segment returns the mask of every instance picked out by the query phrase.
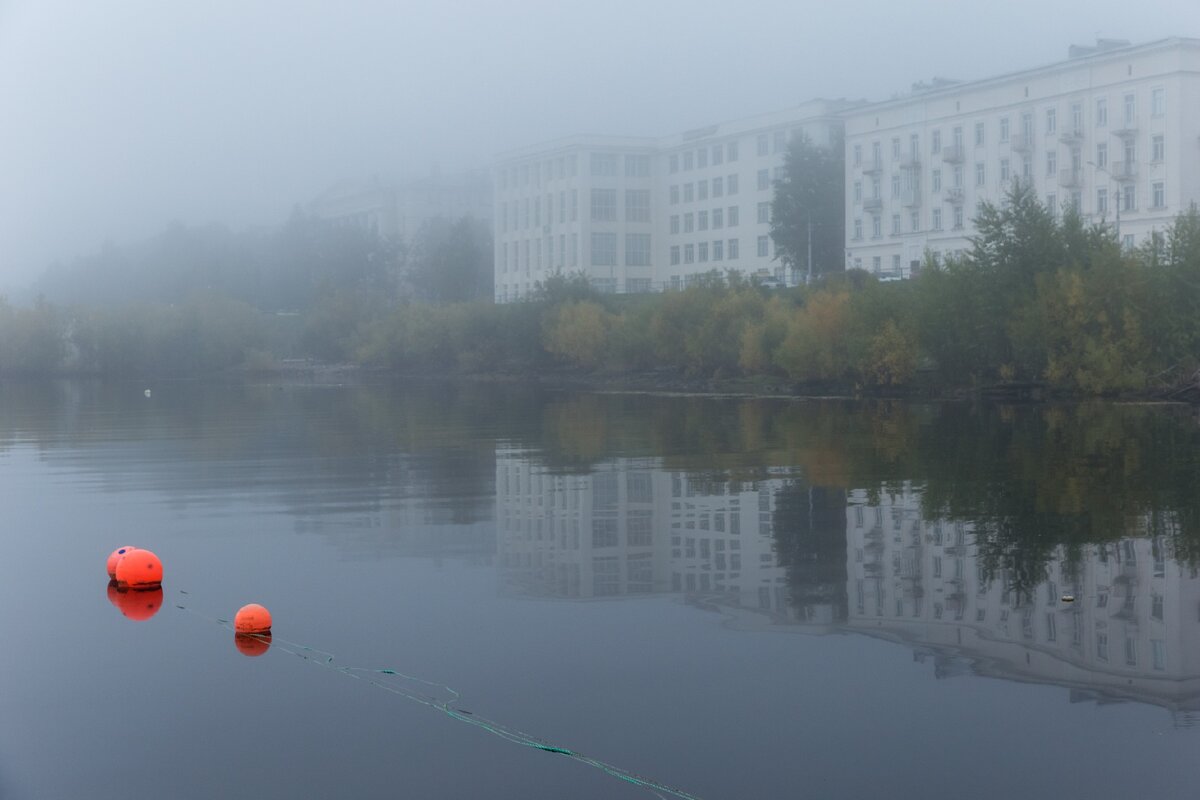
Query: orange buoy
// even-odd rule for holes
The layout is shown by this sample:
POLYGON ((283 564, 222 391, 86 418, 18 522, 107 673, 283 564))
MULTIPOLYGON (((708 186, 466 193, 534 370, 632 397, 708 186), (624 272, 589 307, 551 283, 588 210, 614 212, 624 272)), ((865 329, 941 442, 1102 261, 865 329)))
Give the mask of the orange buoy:
POLYGON ((258 634, 253 634, 235 633, 235 646, 238 651, 244 655, 250 657, 257 657, 263 655, 269 650, 272 638, 270 633, 258 634))
POLYGON ((235 616, 234 625, 236 634, 260 634, 269 633, 272 625, 272 618, 269 610, 261 605, 252 603, 241 607, 235 616))
POLYGON ((108 557, 106 564, 106 568, 110 579, 115 578, 116 568, 118 562, 123 555, 128 552, 137 549, 133 546, 123 546, 113 551, 108 557))
POLYGON ((115 571, 115 578, 121 588, 142 590, 158 588, 161 584, 163 575, 163 567, 161 561, 153 552, 143 549, 131 549, 119 558, 115 571))
POLYGON ((163 592, 161 587, 139 591, 120 588, 116 581, 111 581, 107 591, 109 601, 127 618, 134 621, 145 621, 156 615, 163 605, 163 592))

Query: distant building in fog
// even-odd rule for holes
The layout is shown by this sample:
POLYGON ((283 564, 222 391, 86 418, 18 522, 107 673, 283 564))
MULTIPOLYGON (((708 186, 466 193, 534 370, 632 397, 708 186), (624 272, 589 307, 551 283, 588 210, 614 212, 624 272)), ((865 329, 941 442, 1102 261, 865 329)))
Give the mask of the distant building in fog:
POLYGON ((557 272, 584 272, 595 287, 604 292, 629 293, 684 287, 707 272, 733 270, 794 284, 800 276, 783 274, 768 233, 773 180, 779 176, 788 142, 802 132, 819 145, 830 145, 842 131, 840 113, 854 104, 844 101, 814 100, 786 111, 715 124, 659 139, 600 136, 572 137, 503 153, 494 164, 495 208, 495 282, 497 302, 511 301, 529 295, 536 283, 557 272))
POLYGON ((492 188, 487 171, 477 170, 468 172, 443 175, 436 173, 424 178, 402 181, 387 180, 376 177, 364 181, 346 180, 337 182, 311 202, 307 209, 317 217, 370 230, 386 238, 411 243, 424 224, 434 218, 441 217, 453 220, 467 216, 491 222, 492 188))

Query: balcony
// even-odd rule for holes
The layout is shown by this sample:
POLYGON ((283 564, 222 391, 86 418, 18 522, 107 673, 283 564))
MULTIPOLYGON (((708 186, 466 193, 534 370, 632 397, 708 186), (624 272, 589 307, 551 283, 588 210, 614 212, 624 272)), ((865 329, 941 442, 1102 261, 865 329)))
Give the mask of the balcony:
POLYGON ((1067 129, 1062 132, 1059 138, 1060 142, 1070 145, 1081 143, 1084 137, 1084 132, 1080 129, 1067 129))
POLYGON ((1029 153, 1033 151, 1033 136, 1022 133, 1011 135, 1010 146, 1013 152, 1029 153))
POLYGON ((1075 169, 1064 169, 1059 171, 1059 185, 1066 188, 1080 188, 1082 185, 1082 175, 1081 170, 1075 169))
POLYGON ((921 194, 919 188, 912 187, 902 190, 901 199, 903 206, 911 208, 921 205, 921 194))
POLYGON ((864 211, 879 211, 882 207, 882 199, 877 197, 868 197, 863 200, 862 204, 864 211))
POLYGON ((882 172, 882 161, 878 160, 868 159, 869 160, 864 160, 860 166, 861 170, 864 174, 873 174, 882 172))
POLYGON ((964 190, 960 187, 950 187, 945 190, 945 201, 954 205, 961 205, 965 202, 964 190))
POLYGON ((1136 117, 1126 119, 1112 130, 1112 134, 1124 139, 1134 138, 1138 132, 1138 121, 1136 117))
POLYGON ((1111 166, 1110 173, 1113 179, 1120 182, 1128 182, 1136 180, 1137 174, 1137 163, 1132 161, 1114 161, 1111 166))
POLYGON ((962 145, 950 145, 942 149, 941 157, 943 162, 948 163, 962 163, 964 157, 962 145))
POLYGON ((921 165, 920 156, 916 153, 910 153, 901 157, 899 165, 901 169, 910 170, 919 169, 921 165))

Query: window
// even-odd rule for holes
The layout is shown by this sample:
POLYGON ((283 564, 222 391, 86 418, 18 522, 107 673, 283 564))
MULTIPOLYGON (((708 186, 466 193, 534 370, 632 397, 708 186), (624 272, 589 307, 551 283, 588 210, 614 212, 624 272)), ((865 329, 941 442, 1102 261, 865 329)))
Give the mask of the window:
POLYGON ((770 181, 769 176, 769 171, 766 169, 760 169, 757 173, 757 190, 768 190, 770 181))
POLYGON ((728 208, 727 219, 729 227, 736 227, 739 223, 739 206, 733 206, 728 208))
POLYGON ((1158 209, 1165 207, 1165 191, 1163 182, 1154 182, 1152 185, 1152 207, 1158 209))
POLYGON ((1047 135, 1054 134, 1057 126, 1056 121, 1056 109, 1052 108, 1046 110, 1045 117, 1045 131, 1047 135))
POLYGON ((1083 119, 1083 106, 1079 103, 1074 103, 1071 107, 1071 133, 1076 136, 1080 135, 1084 128, 1083 119))
POLYGON ((939 154, 941 150, 941 130, 934 130, 931 135, 931 152, 935 155, 939 154))
POLYGON ((617 266, 617 234, 608 232, 593 232, 591 236, 591 266, 617 266))
POLYGON ((669 157, 669 173, 673 174, 678 172, 679 168, 679 158, 677 154, 671 154, 669 157))
POLYGON ((765 235, 761 235, 757 237, 757 255, 760 257, 767 257, 769 248, 769 237, 765 235))
POLYGON ((853 166, 860 166, 862 162, 862 148, 861 144, 855 144, 853 147, 853 166))
POLYGON ((1153 117, 1162 117, 1165 113, 1165 88, 1153 88, 1151 98, 1151 112, 1153 117))
POLYGON ((627 222, 650 222, 650 190, 625 190, 625 218, 627 222))
POLYGON ((1126 94, 1123 99, 1124 121, 1125 125, 1133 125, 1136 115, 1136 103, 1134 94, 1126 94))
POLYGON ((723 208, 716 208, 712 210, 712 229, 718 229, 723 227, 723 208))
POLYGON ((696 165, 698 169, 702 169, 708 167, 708 152, 707 148, 701 148, 696 151, 696 165))
POLYGON ((734 195, 738 193, 738 174, 733 174, 728 176, 727 183, 727 195, 734 195))
POLYGON ((738 260, 739 256, 739 239, 735 238, 727 240, 728 260, 738 260))
POLYGON ((1022 178, 1025 180, 1032 180, 1033 172, 1033 164, 1032 157, 1028 155, 1022 157, 1022 178))
POLYGON ((899 137, 893 137, 891 142, 892 146, 892 160, 899 160, 901 156, 901 142, 899 137))
POLYGON ((941 169, 933 169, 931 175, 931 191, 938 194, 941 190, 941 169))
POLYGON ((712 179, 712 197, 717 198, 722 197, 724 192, 724 179, 721 177, 716 177, 712 179))
POLYGON ((1000 159, 1000 179, 1001 183, 1006 183, 1010 177, 1010 161, 1006 158, 1000 159))
POLYGON ((985 164, 980 162, 975 164, 975 182, 976 186, 983 186, 985 183, 985 164))
POLYGON ((1097 98, 1095 105, 1095 123, 1097 127, 1103 127, 1107 125, 1107 103, 1105 98, 1097 98))
POLYGON ((976 147, 983 146, 985 142, 984 140, 985 136, 985 124, 981 121, 974 124, 974 143, 976 147))
POLYGON ((757 204, 757 222, 760 224, 764 224, 769 222, 770 208, 770 202, 761 202, 757 204))
POLYGON ((1165 152, 1165 142, 1164 135, 1156 135, 1152 137, 1152 150, 1151 161, 1156 162, 1160 162, 1164 160, 1165 152))
POLYGON ((919 232, 920 228, 920 214, 916 211, 912 211, 910 214, 910 228, 912 232, 919 232))
POLYGON ((901 216, 895 213, 892 217, 892 227, 891 231, 892 235, 897 235, 901 234, 901 216))
POLYGON ((964 214, 962 206, 956 206, 954 209, 954 230, 962 230, 964 226, 964 214))
POLYGON ((939 208, 933 208, 931 214, 931 228, 935 231, 942 231, 942 210, 939 208))
POLYGON ((698 261, 705 264, 708 260, 708 242, 700 242, 698 245, 698 261))
POLYGON ((862 200, 862 185, 861 181, 855 181, 853 184, 853 200, 855 204, 861 204, 862 200))
POLYGON ((625 238, 625 266, 651 266, 651 236, 647 233, 626 233, 625 238))
POLYGON ((694 183, 683 184, 683 203, 689 203, 694 201, 694 183))
POLYGON ((1058 210, 1057 195, 1054 193, 1048 193, 1046 196, 1046 208, 1052 218, 1057 218, 1058 214, 1058 210))
POLYGON ((559 191, 559 223, 561 224, 566 222, 566 191, 559 191))
POLYGON ((647 155, 625 155, 625 173, 626 177, 649 177, 650 171, 650 157, 647 155))
POLYGON ((671 185, 669 188, 669 200, 670 204, 675 205, 680 202, 680 194, 678 185, 671 185))
POLYGON ((694 263, 695 259, 695 250, 693 244, 688 244, 684 246, 684 263, 689 264, 694 263))
POLYGON ((880 199, 881 195, 881 186, 880 179, 877 177, 872 179, 872 199, 880 199))
POLYGON ((708 199, 708 180, 702 180, 697 183, 697 200, 703 201, 708 199))
POLYGON ((953 184, 955 188, 962 188, 963 184, 963 170, 961 165, 955 165, 953 168, 953 184))
POLYGON ((963 131, 961 126, 956 126, 953 130, 953 143, 955 148, 961 151, 963 144, 963 131))
POLYGON ((683 229, 684 233, 691 233, 694 229, 694 214, 690 212, 683 214, 683 229))
POLYGON ((900 176, 898 174, 891 176, 891 194, 892 198, 896 199, 900 198, 901 192, 901 185, 900 176))
POLYGON ((723 261, 723 250, 724 244, 723 240, 714 240, 712 243, 712 257, 713 261, 723 261))
POLYGON ((1099 188, 1097 191, 1096 212, 1100 214, 1106 214, 1108 210, 1108 192, 1106 188, 1099 188))
POLYGON ((1055 149, 1051 149, 1046 152, 1046 177, 1054 177, 1057 173, 1057 153, 1055 149))
POLYGON ((901 269, 901 258, 900 254, 893 254, 891 261, 892 261, 892 268, 893 274, 899 274, 901 269))
POLYGON ((715 166, 723 163, 724 147, 720 144, 714 144, 711 149, 711 163, 715 166))
POLYGON ((680 231, 680 219, 679 215, 672 215, 670 218, 670 224, 669 229, 671 234, 678 234, 680 231))
POLYGON ((670 247, 670 265, 678 265, 680 262, 680 246, 676 245, 670 247))
POLYGON ((590 162, 591 166, 591 175, 598 177, 615 177, 617 174, 617 158, 616 154, 606 153, 592 153, 590 162))
POLYGON ((769 152, 769 142, 767 134, 760 134, 757 138, 757 156, 767 156, 769 152))
POLYGON ((863 237, 863 226, 861 218, 855 218, 853 225, 853 238, 860 241, 863 237))
POLYGON ((692 151, 688 150, 683 153, 682 158, 683 171, 689 171, 693 169, 694 165, 694 155, 692 151))
POLYGON ((1096 167, 1103 168, 1107 167, 1108 161, 1108 148, 1107 143, 1098 143, 1096 149, 1096 167))
POLYGON ((1009 140, 1010 129, 1009 118, 1007 117, 1001 117, 999 124, 999 137, 1001 142, 1008 142, 1009 140))
POLYGON ((881 271, 881 256, 874 256, 872 260, 873 272, 878 275, 881 271))
POLYGON ((872 215, 872 238, 880 238, 882 234, 881 231, 881 217, 878 215, 872 215))
POLYGON ((1135 211, 1135 187, 1132 185, 1127 185, 1123 187, 1122 196, 1122 210, 1127 211, 1135 211))
POLYGON ((701 211, 697 212, 697 230, 704 231, 708 229, 708 213, 706 209, 701 211))
POLYGON ((726 161, 730 162, 734 162, 738 160, 738 141, 729 141, 726 146, 726 161))
POLYGON ((591 189, 591 218, 592 222, 601 221, 616 221, 616 189, 591 189))

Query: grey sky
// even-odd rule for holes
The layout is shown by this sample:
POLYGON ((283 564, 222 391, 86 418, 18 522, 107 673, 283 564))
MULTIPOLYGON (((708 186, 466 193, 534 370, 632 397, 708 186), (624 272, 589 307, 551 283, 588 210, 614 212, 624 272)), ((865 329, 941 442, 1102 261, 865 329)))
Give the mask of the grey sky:
POLYGON ((240 2, 0 0, 0 288, 26 281, 51 261, 94 250, 107 238, 120 241, 156 233, 171 219, 189 223, 272 224, 338 178, 486 166, 496 151, 577 132, 656 135, 781 108, 814 96, 884 99, 934 75, 970 79, 1060 60, 1068 45, 1105 37, 1145 41, 1175 35, 1200 36, 1200 5, 1192 0, 1093 0, 1089 2, 896 0, 837 3, 770 0, 607 0, 601 4, 516 0, 508 2, 240 2))

